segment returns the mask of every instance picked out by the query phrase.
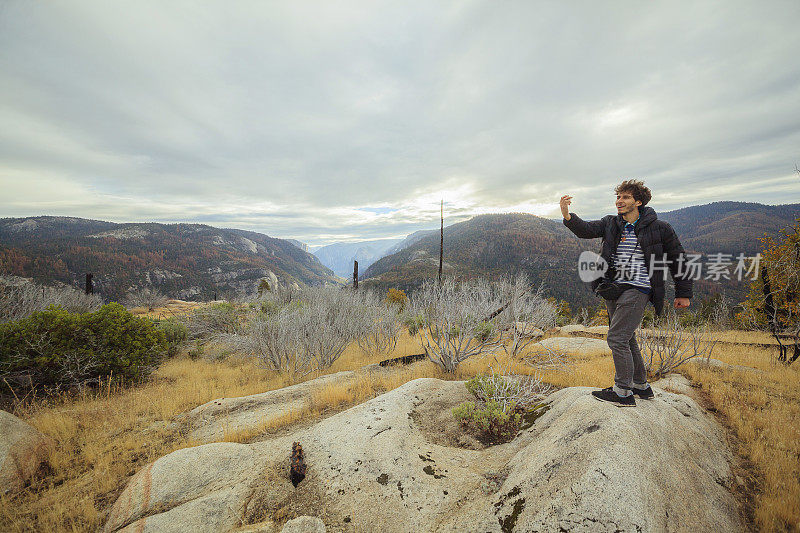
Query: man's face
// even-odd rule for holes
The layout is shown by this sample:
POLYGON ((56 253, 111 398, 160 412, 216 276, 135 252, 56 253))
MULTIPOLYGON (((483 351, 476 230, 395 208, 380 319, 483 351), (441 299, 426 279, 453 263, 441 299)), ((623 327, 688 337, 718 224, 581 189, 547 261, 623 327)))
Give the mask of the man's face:
POLYGON ((635 200, 631 192, 619 192, 616 197, 616 206, 618 210, 618 214, 624 215, 637 209, 641 205, 641 201, 635 200))

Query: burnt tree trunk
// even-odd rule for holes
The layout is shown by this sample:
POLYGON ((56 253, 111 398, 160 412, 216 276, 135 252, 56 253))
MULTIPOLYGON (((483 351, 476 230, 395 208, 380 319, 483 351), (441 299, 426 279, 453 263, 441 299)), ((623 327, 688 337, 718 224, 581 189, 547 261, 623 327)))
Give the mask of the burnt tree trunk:
POLYGON ((292 446, 292 450, 290 470, 290 480, 295 488, 305 477, 307 468, 304 452, 299 442, 294 442, 292 446))
POLYGON ((358 261, 354 261, 353 282, 353 289, 357 289, 358 287, 358 261))
POLYGON ((93 280, 92 282, 93 274, 91 273, 87 273, 85 279, 85 294, 93 294, 93 280))
POLYGON ((442 281, 443 257, 443 199, 441 202, 441 215, 440 238, 440 252, 438 274, 438 281, 440 285, 442 281))

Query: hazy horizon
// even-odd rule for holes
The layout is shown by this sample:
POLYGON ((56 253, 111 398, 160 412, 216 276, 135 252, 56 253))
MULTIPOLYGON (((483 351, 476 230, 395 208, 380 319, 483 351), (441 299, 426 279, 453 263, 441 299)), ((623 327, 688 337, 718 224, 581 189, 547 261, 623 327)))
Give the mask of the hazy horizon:
MULTIPOLYGON (((355 238, 348 240, 339 240, 322 243, 312 243, 290 235, 284 235, 272 234, 246 228, 206 224, 219 229, 231 229, 253 231, 264 234, 270 237, 288 240, 297 240, 307 245, 312 253, 323 247, 335 244, 350 244, 383 241, 396 241, 404 239, 416 231, 434 230, 439 229, 439 219, 431 221, 430 226, 421 227, 405 234, 376 238, 355 238)), ((15 217, 2 217, 6 218, 18 218, 23 219, 49 216, 54 217, 64 217, 79 218, 124 224, 158 223, 165 224, 180 224, 184 223, 199 224, 205 224, 201 222, 174 221, 168 222, 158 220, 138 221, 99 219, 95 217, 77 217, 73 215, 39 214, 15 217)), ((614 205, 606 212, 585 214, 578 211, 571 206, 570 210, 588 220, 598 219, 608 214, 613 214, 615 210, 614 205)), ((457 220, 451 220, 445 215, 444 225, 447 226, 468 220, 478 214, 465 216, 457 220)), ((704 204, 697 204, 680 206, 662 212, 668 212, 690 207, 696 207, 710 204, 715 202, 709 202, 704 204)), ((775 207, 789 205, 800 205, 799 201, 777 204, 760 204, 775 207)), ((562 219, 560 213, 557 217, 543 216, 541 217, 557 221, 562 219)), ((482 214, 508 214, 521 212, 498 212, 496 213, 479 213, 482 214)), ((737 202, 741 200, 717 200, 716 202, 732 201, 737 202)), ((663 211, 656 210, 657 214, 663 211)), ((748 202, 752 204, 761 202, 748 202)), ((652 208, 652 203, 648 205, 652 208)))

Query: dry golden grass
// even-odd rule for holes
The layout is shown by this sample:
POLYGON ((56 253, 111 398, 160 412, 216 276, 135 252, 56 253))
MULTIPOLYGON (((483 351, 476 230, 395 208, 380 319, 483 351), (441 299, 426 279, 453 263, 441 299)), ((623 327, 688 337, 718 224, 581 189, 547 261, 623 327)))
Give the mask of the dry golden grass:
POLYGON ((178 358, 166 361, 146 384, 125 390, 107 390, 71 399, 57 399, 27 407, 16 413, 45 434, 54 438, 58 444, 49 457, 51 472, 14 498, 0 497, 0 531, 84 531, 99 529, 103 510, 107 510, 122 488, 125 479, 145 464, 176 449, 196 444, 163 424, 183 412, 217 397, 245 395, 286 386, 286 379, 257 368, 252 362, 231 360, 224 362, 192 361, 187 358, 178 358))
POLYGON ((775 352, 764 348, 749 348, 745 351, 732 346, 723 346, 715 350, 714 357, 728 363, 749 366, 761 369, 763 373, 727 368, 718 368, 697 364, 686 365, 681 372, 698 384, 717 410, 726 426, 735 434, 739 453, 753 465, 757 490, 751 497, 753 518, 760 531, 800 531, 800 367, 796 364, 789 367, 774 363, 775 352))
POLYGON ((715 332, 715 338, 721 342, 730 343, 753 344, 773 344, 776 342, 772 335, 766 332, 758 331, 751 331, 730 330, 726 331, 715 332))
MULTIPOLYGON (((215 398, 244 396, 281 388, 293 383, 287 378, 260 368, 251 360, 232 358, 216 361, 205 359, 192 360, 184 355, 167 361, 143 384, 125 389, 101 387, 102 392, 86 393, 77 398, 56 398, 21 406, 14 412, 58 443, 49 458, 49 471, 16 497, 0 496, 0 531, 96 531, 102 524, 103 516, 124 487, 126 479, 148 463, 177 449, 198 445, 185 435, 167 426, 178 415, 215 398)), ((226 434, 225 441, 248 442, 262 433, 317 416, 329 410, 355 404, 424 375, 443 377, 434 364, 427 363, 373 376, 367 374, 348 384, 343 393, 329 390, 317 393, 308 406, 260 428, 226 434)), ((405 334, 394 353, 382 356, 365 356, 357 346, 351 346, 329 371, 353 370, 384 359, 416 353, 415 341, 405 334)), ((225 347, 211 345, 205 348, 206 355, 225 354, 225 347)))
MULTIPOLYGON (((203 359, 193 361, 183 356, 165 362, 148 382, 130 389, 107 389, 78 398, 54 400, 25 407, 16 413, 59 443, 50 456, 50 470, 15 498, 0 497, 0 531, 96 531, 102 524, 105 513, 122 490, 127 478, 151 461, 177 449, 199 444, 166 425, 181 413, 215 398, 241 396, 277 389, 291 384, 291 380, 260 368, 249 360, 230 358, 215 362, 203 359)), ((679 370, 699 385, 738 440, 739 453, 751 462, 758 477, 759 492, 754 496, 754 521, 762 531, 800 530, 800 474, 797 467, 800 456, 800 367, 788 368, 774 364, 767 349, 718 345, 712 356, 723 361, 762 369, 764 374, 687 364, 679 370)), ((374 372, 360 371, 354 379, 322 387, 313 393, 306 405, 260 427, 226 434, 223 440, 248 443, 274 431, 301 421, 307 422, 362 402, 417 378, 466 379, 504 361, 514 372, 529 373, 531 369, 519 361, 505 361, 499 356, 478 356, 463 362, 455 374, 447 375, 429 361, 374 372)), ((546 381, 557 386, 608 386, 615 370, 610 356, 599 353, 576 356, 568 371, 547 370, 542 373, 546 381)), ((404 333, 392 354, 368 355, 352 345, 327 373, 358 369, 385 359, 420 353, 415 339, 404 333)), ((725 332, 725 339, 739 338, 753 342, 749 332, 725 332)), ((205 354, 224 353, 224 348, 209 346, 205 354)))
POLYGON ((141 317, 145 317, 153 319, 165 319, 179 316, 197 308, 219 302, 194 302, 170 299, 163 307, 156 308, 152 311, 145 307, 135 308, 130 309, 131 314, 141 317))

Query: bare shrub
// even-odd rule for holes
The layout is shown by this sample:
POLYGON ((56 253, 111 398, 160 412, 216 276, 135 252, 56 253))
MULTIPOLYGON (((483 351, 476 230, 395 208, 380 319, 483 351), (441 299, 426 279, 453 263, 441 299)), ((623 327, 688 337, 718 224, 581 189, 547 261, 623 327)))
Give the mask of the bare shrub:
POLYGON ((52 287, 40 285, 32 282, 14 283, 9 278, 0 278, 0 322, 19 320, 46 309, 52 305, 73 313, 94 311, 102 307, 102 299, 96 294, 87 295, 82 291, 69 287, 52 287))
POLYGON ((235 337, 240 348, 258 358, 263 365, 270 369, 295 376, 303 376, 314 370, 309 352, 305 349, 304 342, 306 337, 308 322, 301 319, 296 310, 285 308, 271 314, 258 313, 250 318, 241 335, 235 337))
POLYGON ((262 311, 269 313, 274 312, 290 304, 292 301, 300 299, 301 295, 301 291, 290 286, 282 284, 275 279, 272 283, 267 285, 268 288, 260 289, 257 298, 250 303, 261 307, 262 311))
POLYGON ((356 293, 352 290, 335 287, 323 287, 314 289, 306 290, 303 296, 303 305, 297 308, 306 325, 304 347, 311 356, 317 368, 321 369, 329 367, 340 357, 347 345, 358 337, 361 329, 359 325, 360 318, 357 313, 359 299, 356 293))
POLYGON ((702 323, 692 323, 682 327, 679 318, 675 312, 666 312, 655 321, 652 327, 636 330, 636 337, 649 375, 657 379, 671 372, 679 366, 692 358, 699 357, 709 360, 716 341, 708 324, 702 323))
POLYGON ((330 367, 342 354, 350 342, 357 339, 362 330, 359 321, 359 296, 352 291, 335 287, 306 288, 293 296, 291 302, 281 307, 269 308, 268 312, 258 307, 252 310, 246 322, 236 335, 227 336, 226 340, 236 343, 238 348, 254 355, 268 368, 287 373, 295 377, 306 375, 314 371, 330 367))
POLYGON ((582 307, 579 312, 576 316, 574 322, 577 324, 589 327, 591 320, 590 322, 589 312, 588 308, 582 307))
POLYGON ((145 287, 128 292, 123 302, 126 308, 145 308, 151 311, 158 307, 162 307, 167 304, 168 298, 162 293, 155 288, 145 287))
POLYGON ((529 278, 523 273, 519 273, 514 278, 501 280, 498 284, 498 290, 505 307, 498 317, 500 326, 504 336, 503 349, 509 356, 516 356, 524 351, 533 343, 537 342, 537 335, 533 334, 534 330, 546 331, 556 325, 557 317, 557 310, 554 304, 543 297, 541 288, 534 291, 530 284, 529 278))
POLYGON ((418 321, 417 338, 429 359, 440 366, 447 372, 453 372, 459 363, 471 356, 484 352, 492 352, 499 348, 502 339, 496 318, 491 318, 502 305, 499 293, 491 287, 487 280, 481 278, 460 282, 448 276, 440 284, 433 280, 426 281, 421 288, 414 293, 410 301, 411 313, 418 321))
POLYGON ((359 346, 366 352, 373 355, 390 352, 396 347, 400 329, 397 314, 392 304, 382 298, 375 292, 368 290, 360 290, 356 293, 356 319, 355 324, 358 329, 356 340, 359 346))
POLYGON ((186 329, 186 336, 189 341, 218 341, 225 340, 229 336, 237 334, 244 320, 247 308, 227 302, 221 302, 197 308, 177 319, 186 329))
POLYGON ((714 328, 720 330, 724 330, 729 329, 731 322, 730 316, 731 314, 731 309, 727 298, 723 294, 715 303, 715 304, 711 310, 709 319, 714 328))

